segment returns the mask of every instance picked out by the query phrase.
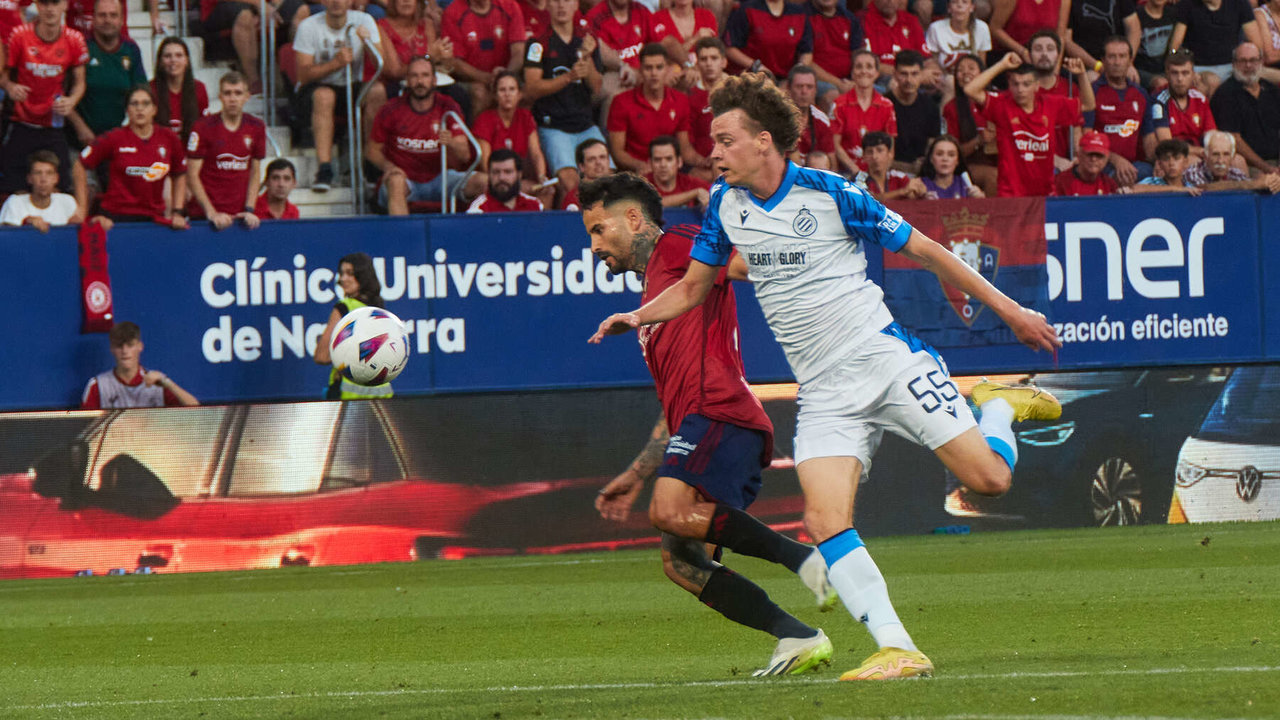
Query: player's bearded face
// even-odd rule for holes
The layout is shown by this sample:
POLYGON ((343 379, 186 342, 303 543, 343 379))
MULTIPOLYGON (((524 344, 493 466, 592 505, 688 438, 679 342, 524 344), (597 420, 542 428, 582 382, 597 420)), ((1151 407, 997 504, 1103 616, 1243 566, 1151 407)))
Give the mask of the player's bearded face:
POLYGON ((626 225, 626 217, 621 213, 612 211, 604 207, 603 202, 583 211, 583 219, 584 225, 591 239, 591 252, 615 275, 622 274, 632 269, 633 255, 631 251, 631 242, 633 234, 626 225))

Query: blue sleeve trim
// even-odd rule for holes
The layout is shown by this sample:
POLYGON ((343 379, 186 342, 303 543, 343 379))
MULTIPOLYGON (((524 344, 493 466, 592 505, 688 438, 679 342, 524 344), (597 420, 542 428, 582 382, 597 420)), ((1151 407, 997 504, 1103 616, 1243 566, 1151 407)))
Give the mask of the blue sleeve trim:
POLYGON ((722 177, 711 188, 710 199, 701 230, 694 239, 689 258, 708 265, 722 266, 727 264, 732 250, 732 245, 724 231, 720 216, 720 208, 723 197, 728 188, 722 177))

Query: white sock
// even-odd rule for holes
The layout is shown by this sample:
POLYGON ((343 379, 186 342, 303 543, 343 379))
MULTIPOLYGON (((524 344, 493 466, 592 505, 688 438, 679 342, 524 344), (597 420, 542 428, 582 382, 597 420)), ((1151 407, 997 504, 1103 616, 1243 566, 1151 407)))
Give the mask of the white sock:
POLYGON ((829 580, 855 619, 863 622, 880 647, 895 647, 913 651, 918 650, 895 612, 889 597, 885 580, 865 547, 858 547, 834 563, 829 569, 829 580))
POLYGON ((994 398, 980 405, 981 417, 978 424, 980 431, 997 452, 1009 463, 1011 469, 1017 458, 1017 442, 1011 426, 1013 421, 1014 411, 1008 402, 1002 398, 994 398), (1003 445, 998 448, 996 443, 991 443, 993 438, 1003 445))

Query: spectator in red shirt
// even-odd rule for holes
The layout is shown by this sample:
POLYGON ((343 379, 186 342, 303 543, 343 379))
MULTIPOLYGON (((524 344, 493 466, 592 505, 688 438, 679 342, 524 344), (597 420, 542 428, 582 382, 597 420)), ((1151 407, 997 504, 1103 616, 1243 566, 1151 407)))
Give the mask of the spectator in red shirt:
POLYGON ((777 78, 785 77, 794 65, 811 65, 813 60, 813 30, 804 6, 790 3, 785 0, 746 0, 730 13, 724 32, 724 39, 728 49, 728 59, 737 70, 767 70, 777 78))
POLYGON ((438 202, 445 193, 473 197, 482 191, 481 180, 475 175, 468 181, 463 172, 451 169, 441 174, 441 145, 447 147, 448 156, 459 163, 470 161, 471 148, 456 119, 445 120, 444 114, 451 111, 460 114, 460 108, 452 98, 437 92, 434 63, 430 58, 420 57, 411 62, 407 70, 405 93, 385 104, 375 118, 365 158, 384 172, 378 198, 390 215, 408 215, 410 202, 438 202))
POLYGON ((114 408, 197 406, 199 400, 159 370, 147 370, 140 365, 140 355, 144 348, 139 328, 134 322, 115 323, 109 333, 109 345, 116 364, 113 369, 102 373, 89 380, 82 396, 81 409, 91 410, 114 408))
POLYGON ((925 35, 919 19, 909 12, 900 11, 898 0, 873 0, 873 8, 869 8, 863 17, 863 25, 866 38, 866 45, 878 58, 880 65, 879 72, 883 75, 889 74, 893 69, 897 53, 903 50, 913 50, 925 56, 929 55, 925 42, 925 35))
POLYGON ((1156 128, 1168 126, 1168 119, 1161 114, 1158 119, 1153 111, 1154 103, 1144 89, 1130 79, 1133 50, 1125 37, 1115 36, 1105 41, 1103 53, 1103 76, 1093 83, 1093 90, 1097 106, 1093 128, 1108 136, 1111 146, 1110 166, 1120 186, 1128 187, 1151 174, 1152 167, 1150 163, 1157 143, 1156 128))
POLYGON ((693 150, 690 138, 691 121, 688 97, 666 85, 668 63, 665 49, 659 43, 649 43, 641 50, 641 85, 615 97, 609 111, 607 126, 610 147, 615 163, 623 169, 643 173, 648 171, 647 160, 649 142, 658 136, 673 135, 680 141, 683 160, 694 166, 702 165, 707 161, 693 150))
POLYGON ((104 163, 108 164, 106 191, 100 201, 101 215, 95 219, 108 230, 116 222, 160 222, 178 231, 187 227, 184 207, 186 195, 185 172, 185 154, 178 136, 168 128, 155 123, 156 100, 149 86, 141 85, 130 92, 127 103, 127 124, 99 136, 81 155, 84 166, 93 169, 104 163))
MULTIPOLYGON (((89 59, 86 41, 79 32, 64 26, 61 20, 67 4, 66 0, 46 1, 38 3, 37 20, 13 30, 7 41, 4 70, 0 78, 0 87, 13 102, 13 110, 0 154, 0 193, 10 193, 25 189, 26 159, 35 150, 47 149, 57 154, 61 167, 73 167, 64 126, 65 117, 72 112, 86 92, 85 66, 89 59)), ((63 178, 59 188, 65 192, 71 188, 70 178, 63 178)))
POLYGON ((1064 62, 1076 78, 1080 91, 1080 100, 1038 93, 1034 67, 1023 62, 1016 53, 1008 53, 1002 60, 986 70, 964 87, 964 91, 974 103, 983 106, 989 132, 993 132, 997 140, 998 196, 1048 196, 1053 190, 1053 159, 1058 150, 1054 127, 1082 125, 1081 113, 1094 110, 1094 96, 1082 63, 1078 58, 1069 58, 1064 62), (1005 70, 1009 70, 1008 93, 990 96, 985 89, 996 76, 1005 70))
MULTIPOLYGON (((612 172, 608 150, 604 142, 595 138, 590 138, 580 143, 575 149, 575 156, 578 174, 581 182, 598 179, 612 172)), ((577 189, 579 183, 575 183, 574 187, 567 192, 562 202, 562 210, 579 210, 577 189)))
POLYGON ((849 92, 853 89, 852 72, 854 53, 864 46, 864 34, 862 22, 855 16, 838 0, 811 0, 806 7, 814 37, 812 65, 819 80, 819 96, 822 100, 822 107, 828 108, 835 97, 849 92))
POLYGON ((659 136, 649 143, 649 164, 653 171, 644 176, 658 191, 664 207, 694 207, 705 209, 709 201, 709 184, 701 180, 679 171, 680 163, 677 151, 677 140, 670 136, 659 136))
POLYGON ((523 98, 518 77, 510 71, 502 70, 497 73, 495 84, 496 107, 486 110, 476 118, 471 128, 481 147, 481 166, 487 167, 491 153, 499 148, 512 150, 521 158, 525 171, 521 186, 523 191, 538 197, 545 207, 549 207, 555 195, 555 187, 545 184, 548 178, 547 165, 538 136, 536 123, 529 109, 520 105, 523 98))
POLYGON ((802 133, 796 147, 790 154, 790 159, 800 165, 806 165, 805 158, 809 152, 816 150, 829 153, 835 153, 834 134, 831 119, 814 105, 818 91, 817 76, 813 68, 801 65, 792 69, 787 80, 787 92, 800 110, 802 133))
POLYGON ((632 87, 637 84, 641 50, 646 43, 658 41, 652 30, 652 15, 645 6, 633 0, 606 0, 599 3, 586 14, 591 34, 600 41, 600 55, 606 71, 603 82, 605 96, 613 96, 619 89, 632 87))
POLYGON ((477 214, 515 211, 519 212, 540 211, 544 208, 542 204, 537 198, 519 191, 522 174, 521 159, 514 151, 501 148, 491 154, 487 172, 488 182, 488 191, 477 196, 468 209, 467 214, 477 214))
POLYGON ((1016 52, 1025 64, 1032 62, 1029 44, 1034 33, 1041 30, 1050 30, 1059 38, 1066 34, 1072 0, 1045 0, 1041 2, 1029 2, 1025 0, 992 0, 992 11, 989 23, 994 49, 1016 52))
POLYGON ((4 45, 13 30, 25 23, 25 10, 32 4, 33 0, 0 0, 0 46, 4 45))
POLYGON ((894 160, 893 138, 887 133, 880 131, 866 133, 863 138, 862 157, 867 167, 867 171, 860 171, 855 175, 854 183, 882 202, 898 199, 918 199, 924 197, 927 191, 925 186, 920 180, 892 167, 894 160))
POLYGON ((185 144, 196 122, 205 115, 209 105, 207 89, 204 83, 194 78, 188 46, 184 40, 178 37, 165 37, 156 53, 155 76, 152 82, 152 89, 159 102, 157 122, 165 125, 178 134, 185 144))
POLYGON ((700 39, 717 37, 719 33, 717 19, 712 11, 704 7, 695 8, 693 0, 676 0, 670 8, 661 10, 654 14, 652 21, 652 36, 654 42, 661 42, 667 50, 670 57, 683 63, 687 59, 691 62, 696 61, 694 45, 700 39))
POLYGON ((267 165, 266 172, 265 191, 257 197, 254 208, 254 214, 261 220, 283 219, 281 220, 300 219, 299 209, 289 201, 289 195, 296 186, 296 168, 287 158, 276 158, 267 165))
POLYGON ((262 120, 242 111, 250 95, 247 80, 241 73, 233 71, 223 75, 219 82, 219 97, 222 107, 218 113, 203 117, 192 130, 187 144, 188 164, 188 184, 192 198, 187 210, 192 218, 207 218, 216 230, 225 229, 238 219, 251 230, 259 225, 255 210, 255 200, 258 196, 261 161, 266 154, 266 127, 262 120))
POLYGON ((863 141, 867 133, 884 131, 892 137, 898 132, 895 110, 891 101, 878 93, 875 88, 878 70, 876 55, 869 50, 861 50, 854 54, 853 69, 854 89, 837 100, 833 125, 835 151, 839 166, 852 176, 861 171, 863 141))
MULTIPOLYGON (((92 33, 95 22, 96 7, 96 0, 69 0, 64 20, 66 26, 79 32, 87 38, 92 33)), ((166 31, 159 15, 159 4, 155 2, 149 2, 149 8, 151 31, 153 35, 164 35, 166 31)), ((121 0, 122 17, 128 18, 128 10, 126 0, 121 0)), ((130 40, 127 24, 121 30, 123 38, 130 40)))
POLYGON ((709 157, 714 145, 710 132, 710 126, 713 115, 709 100, 709 93, 719 86, 724 77, 727 64, 726 48, 720 38, 701 38, 695 43, 697 82, 688 89, 691 118, 690 144, 696 154, 707 159, 703 165, 693 167, 690 172, 695 176, 707 181, 713 180, 715 176, 709 157))
POLYGON ((1157 127, 1156 132, 1158 140, 1178 139, 1186 142, 1193 161, 1202 159, 1205 151, 1201 145, 1205 132, 1218 129, 1207 98, 1195 86, 1194 57, 1190 50, 1180 49, 1169 53, 1165 62, 1165 76, 1169 84, 1156 95, 1154 111, 1168 121, 1168 127, 1157 127))
POLYGON ((1103 172, 1107 165, 1111 147, 1108 137, 1102 133, 1091 130, 1084 133, 1080 141, 1076 164, 1068 170, 1057 174, 1054 181, 1054 195, 1065 197, 1107 195, 1118 193, 1119 188, 1115 180, 1103 172))
POLYGON ((523 13, 516 0, 456 0, 445 9, 442 21, 442 34, 452 42, 454 54, 453 73, 457 78, 468 83, 472 99, 472 110, 477 113, 487 108, 492 100, 490 93, 496 72, 502 69, 516 71, 523 63, 526 37, 523 13))

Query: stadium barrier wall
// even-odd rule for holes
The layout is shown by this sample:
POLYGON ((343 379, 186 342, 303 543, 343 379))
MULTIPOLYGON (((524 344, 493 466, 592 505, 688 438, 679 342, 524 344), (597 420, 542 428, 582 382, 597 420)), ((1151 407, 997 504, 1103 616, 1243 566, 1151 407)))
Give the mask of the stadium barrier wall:
MULTIPOLYGON (((149 226, 117 226, 108 242, 115 316, 140 323, 147 344, 143 363, 171 375, 205 403, 321 398, 329 368, 315 365, 310 354, 334 303, 334 277, 338 257, 360 250, 376 258, 389 308, 409 323, 414 357, 394 387, 406 394, 552 388, 646 386, 650 381, 632 337, 589 347, 584 341, 606 314, 635 307, 641 285, 634 276, 614 277, 591 254, 579 218, 570 212, 509 216, 367 218, 268 223, 253 233, 237 227, 217 234, 203 224, 181 233, 149 226)), ((953 373, 977 373, 1280 360, 1280 305, 1280 199, 1231 194, 1191 198, 1050 199, 1046 204, 1047 271, 1051 315, 1066 343, 1056 358, 1010 344, 945 350, 953 373)), ((14 374, 0 391, 0 410, 75 407, 87 379, 113 364, 104 335, 82 335, 75 230, 57 228, 46 236, 23 227, 0 232, 0 257, 15 275, 18 305, 8 316, 9 340, 0 347, 0 362, 14 374)), ((785 381, 790 373, 749 289, 739 289, 744 357, 753 382, 785 381)), ((883 271, 879 255, 870 252, 869 274, 877 280, 883 271)), ((685 211, 669 213, 671 222, 698 220, 685 211)))
MULTIPOLYGON (((210 571, 657 546, 643 493, 627 523, 605 522, 592 506, 598 489, 631 463, 661 410, 648 387, 427 396, 368 401, 243 404, 186 408, 0 413, 0 578, 69 576, 77 573, 210 571)), ((932 453, 887 433, 857 502, 857 526, 868 535, 1112 524, 1280 519, 1280 364, 1042 374, 1036 379, 1065 403, 1061 420, 1017 426, 1020 456, 1011 492, 984 507, 985 517, 955 517, 943 508, 952 483, 932 453)), ((794 385, 756 386, 777 431, 774 459, 751 511, 776 529, 801 536, 802 498, 791 459, 796 409, 794 385)), ((965 395, 978 378, 956 378, 965 395)))

